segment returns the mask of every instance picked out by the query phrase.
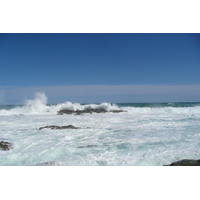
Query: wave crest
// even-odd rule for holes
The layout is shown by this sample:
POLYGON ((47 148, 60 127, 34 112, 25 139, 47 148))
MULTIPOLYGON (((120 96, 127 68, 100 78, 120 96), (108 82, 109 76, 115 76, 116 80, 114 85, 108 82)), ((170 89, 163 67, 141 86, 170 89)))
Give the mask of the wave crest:
POLYGON ((41 93, 38 92, 34 94, 34 99, 30 100, 26 100, 24 105, 22 106, 18 106, 9 110, 5 109, 0 110, 0 115, 11 115, 30 114, 41 114, 52 113, 56 113, 61 110, 64 109, 76 111, 77 110, 96 109, 103 109, 107 111, 119 110, 119 107, 115 104, 111 104, 106 102, 99 104, 87 104, 83 105, 79 103, 74 103, 67 101, 67 102, 55 105, 47 105, 48 101, 48 99, 45 93, 41 92, 41 93))

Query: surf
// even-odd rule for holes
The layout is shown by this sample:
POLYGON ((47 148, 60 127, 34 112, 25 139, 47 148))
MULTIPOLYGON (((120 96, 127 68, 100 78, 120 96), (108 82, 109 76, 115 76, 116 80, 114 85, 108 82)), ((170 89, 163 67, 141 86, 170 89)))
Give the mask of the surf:
POLYGON ((48 104, 48 98, 46 94, 42 92, 38 92, 34 94, 34 98, 32 99, 25 100, 25 101, 24 105, 7 107, 9 106, 1 106, 0 111, 0 115, 17 115, 36 114, 56 114, 58 111, 63 110, 69 110, 76 111, 80 110, 99 109, 105 109, 103 110, 110 112, 108 111, 120 110, 119 106, 110 103, 104 102, 100 104, 96 104, 92 103, 89 104, 73 103, 69 101, 62 103, 56 105, 48 104))

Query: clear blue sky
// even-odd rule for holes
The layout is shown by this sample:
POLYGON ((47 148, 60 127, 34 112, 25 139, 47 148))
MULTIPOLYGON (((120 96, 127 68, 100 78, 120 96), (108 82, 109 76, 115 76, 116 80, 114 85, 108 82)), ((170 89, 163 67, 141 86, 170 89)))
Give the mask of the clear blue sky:
POLYGON ((0 103, 19 103, 25 98, 27 98, 37 91, 45 92, 49 98, 49 103, 59 103, 64 101, 89 102, 99 102, 103 101, 118 102, 143 102, 190 101, 200 101, 200 34, 120 34, 113 33, 109 34, 0 34, 0 67, 1 71, 0 76, 0 103))

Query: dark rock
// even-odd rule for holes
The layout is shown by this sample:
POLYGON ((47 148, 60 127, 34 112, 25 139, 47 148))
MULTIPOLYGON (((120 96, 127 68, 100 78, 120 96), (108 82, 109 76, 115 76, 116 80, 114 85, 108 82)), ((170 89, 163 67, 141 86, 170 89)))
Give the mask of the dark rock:
POLYGON ((87 148, 90 147, 88 148, 93 147, 99 147, 96 145, 89 145, 85 146, 81 146, 76 148, 87 148))
POLYGON ((24 116, 24 114, 16 114, 13 116, 24 116))
POLYGON ((54 162, 46 162, 42 163, 36 164, 36 166, 59 166, 61 165, 54 162))
POLYGON ((55 126, 54 125, 50 126, 40 127, 39 130, 41 130, 45 128, 56 129, 77 129, 79 128, 72 126, 74 125, 62 126, 55 126))
MULTIPOLYGON (((57 112, 59 113, 56 114, 60 115, 65 114, 74 114, 78 115, 86 113, 91 113, 89 114, 96 113, 104 113, 109 112, 103 109, 93 109, 79 110, 75 110, 77 111, 64 109, 57 112)), ((115 113, 124 112, 121 110, 112 110, 114 111, 109 111, 115 113)))
POLYGON ((166 166, 200 166, 200 160, 186 159, 181 160, 176 162, 174 162, 169 165, 163 165, 166 166))
POLYGON ((11 149, 12 147, 11 143, 2 141, 0 143, 0 149, 6 151, 11 149))
POLYGON ((125 112, 121 110, 114 110, 109 112, 116 113, 125 112))

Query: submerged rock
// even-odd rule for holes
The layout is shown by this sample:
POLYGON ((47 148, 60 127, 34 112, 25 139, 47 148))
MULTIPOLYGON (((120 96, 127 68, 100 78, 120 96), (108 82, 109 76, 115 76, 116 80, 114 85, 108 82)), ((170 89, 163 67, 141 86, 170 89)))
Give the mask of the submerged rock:
POLYGON ((76 148, 86 148, 95 147, 99 147, 96 145, 89 145, 85 146, 80 146, 76 148))
POLYGON ((11 143, 2 141, 0 143, 0 149, 6 151, 11 149, 12 147, 11 143))
POLYGON ((13 116, 24 116, 24 114, 16 114, 13 116))
POLYGON ((54 125, 50 126, 40 127, 39 130, 41 130, 45 128, 56 129, 78 129, 78 127, 74 127, 73 125, 63 126, 55 126, 54 125))
POLYGON ((169 165, 163 165, 166 166, 200 166, 200 160, 186 159, 181 160, 176 162, 174 162, 169 165))
MULTIPOLYGON (((58 115, 69 114, 74 114, 78 115, 86 113, 91 113, 89 114, 96 113, 104 113, 109 112, 103 109, 93 109, 79 110, 75 110, 77 111, 64 109, 59 111, 57 113, 58 115)), ((112 111, 108 111, 111 112, 116 113, 123 112, 125 111, 119 110, 114 110, 112 111)))
POLYGON ((37 166, 60 166, 60 164, 53 162, 43 162, 45 163, 41 163, 34 165, 37 166))

